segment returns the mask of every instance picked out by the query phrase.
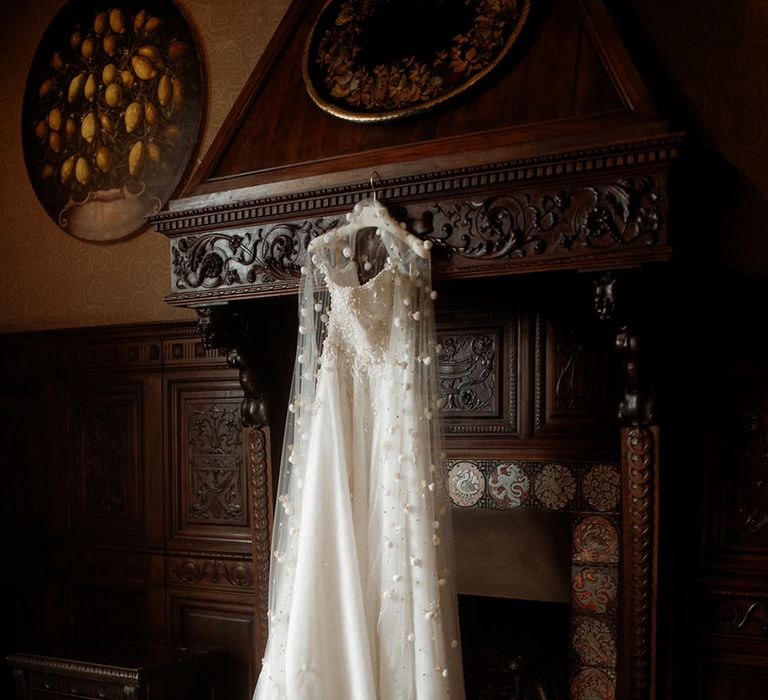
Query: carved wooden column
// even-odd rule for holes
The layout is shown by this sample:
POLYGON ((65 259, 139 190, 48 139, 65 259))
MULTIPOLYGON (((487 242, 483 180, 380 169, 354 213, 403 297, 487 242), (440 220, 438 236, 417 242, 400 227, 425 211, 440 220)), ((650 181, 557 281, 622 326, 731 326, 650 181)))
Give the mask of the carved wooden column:
POLYGON ((618 411, 620 426, 622 473, 622 522, 623 538, 621 615, 623 620, 620 642, 620 673, 617 685, 617 697, 635 700, 652 700, 655 696, 656 664, 656 626, 658 571, 658 501, 659 429, 655 422, 655 400, 653 388, 642 372, 644 359, 638 331, 627 323, 627 314, 624 308, 617 312, 617 303, 622 283, 613 272, 606 272, 595 282, 595 309, 600 319, 616 323, 615 347, 622 362, 622 388, 618 411))
POLYGON ((257 660, 262 659, 268 633, 268 620, 267 616, 272 525, 272 513, 270 461, 268 457, 268 426, 259 428, 251 427, 246 428, 246 454, 250 485, 251 510, 253 519, 252 534, 252 543, 258 618, 261 629, 259 638, 260 646, 255 650, 257 660))
POLYGON ((627 426, 621 428, 623 480, 623 550, 625 554, 622 564, 623 587, 623 609, 625 635, 622 641, 623 678, 619 696, 639 700, 652 700, 655 696, 656 659, 657 548, 658 538, 658 446, 659 430, 657 426, 627 426))

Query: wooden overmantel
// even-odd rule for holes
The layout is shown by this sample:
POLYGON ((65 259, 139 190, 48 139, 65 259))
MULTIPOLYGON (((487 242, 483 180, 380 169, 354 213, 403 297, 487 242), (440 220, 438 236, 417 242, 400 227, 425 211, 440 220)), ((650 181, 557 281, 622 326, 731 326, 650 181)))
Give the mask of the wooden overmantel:
MULTIPOLYGON (((376 124, 349 123, 321 111, 307 95, 301 76, 301 58, 308 33, 325 0, 295 0, 215 141, 181 196, 149 221, 169 238, 171 265, 169 304, 197 308, 208 345, 229 349, 230 364, 239 368, 246 397, 242 418, 251 427, 266 422, 266 407, 256 367, 260 366, 248 304, 232 303, 295 293, 308 241, 337 225, 358 199, 371 195, 372 181, 376 194, 414 234, 432 241, 436 279, 500 276, 570 269, 603 271, 595 300, 601 317, 611 318, 616 269, 661 263, 670 257, 668 178, 682 139, 660 117, 600 0, 532 0, 532 13, 517 45, 494 72, 459 100, 399 122, 376 124)), ((654 698, 654 663, 657 437, 652 404, 638 372, 638 336, 624 319, 615 338, 624 365, 625 390, 621 400, 624 499, 622 567, 623 579, 617 698, 654 698)))
MULTIPOLYGON (((513 157, 513 151, 473 154, 474 161, 446 168, 434 159, 377 167, 376 193, 414 233, 434 242, 435 273, 438 278, 481 276, 579 268, 613 268, 666 260, 670 253, 667 232, 667 171, 677 152, 679 137, 674 134, 653 139, 633 140, 521 158, 513 157), (489 155, 507 157, 486 162, 489 155)), ((168 211, 153 217, 154 226, 171 238, 172 285, 168 303, 188 306, 296 292, 300 265, 309 240, 337 225, 354 203, 371 192, 371 172, 358 170, 321 177, 246 188, 189 198, 172 203, 168 211), (340 184, 327 185, 329 178, 340 184)))
POLYGON ((309 240, 333 226, 358 199, 371 193, 370 179, 376 171, 376 194, 420 236, 433 240, 438 277, 467 277, 579 268, 612 268, 666 260, 670 253, 667 231, 667 174, 681 140, 660 118, 600 3, 593 0, 551 0, 535 3, 517 50, 466 98, 437 111, 392 124, 361 124, 346 122, 323 112, 308 98, 301 79, 301 52, 321 1, 295 0, 226 123, 185 192, 150 222, 171 239, 171 305, 197 306, 295 291, 300 261, 309 240))

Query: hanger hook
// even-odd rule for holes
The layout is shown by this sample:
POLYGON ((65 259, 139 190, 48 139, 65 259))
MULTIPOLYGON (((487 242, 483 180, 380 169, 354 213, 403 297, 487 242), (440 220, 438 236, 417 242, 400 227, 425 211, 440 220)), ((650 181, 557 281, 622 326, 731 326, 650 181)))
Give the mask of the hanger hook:
POLYGON ((376 189, 374 183, 377 178, 381 182, 381 178, 378 172, 374 170, 371 175, 370 180, 370 185, 373 202, 377 202, 377 194, 376 189))

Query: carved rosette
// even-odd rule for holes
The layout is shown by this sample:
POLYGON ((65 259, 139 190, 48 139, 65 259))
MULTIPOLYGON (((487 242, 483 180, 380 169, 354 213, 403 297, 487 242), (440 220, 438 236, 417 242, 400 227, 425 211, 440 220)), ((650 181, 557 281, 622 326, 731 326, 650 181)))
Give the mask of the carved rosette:
POLYGON ((654 614, 655 558, 656 557, 654 524, 655 512, 655 495, 653 473, 656 450, 656 437, 652 429, 644 427, 632 427, 622 429, 624 452, 624 468, 627 480, 627 488, 625 493, 624 524, 625 540, 631 550, 626 555, 625 580, 629 585, 624 589, 625 604, 628 608, 630 620, 628 643, 630 655, 627 661, 629 671, 630 699, 643 700, 648 697, 653 661, 652 623, 654 614))

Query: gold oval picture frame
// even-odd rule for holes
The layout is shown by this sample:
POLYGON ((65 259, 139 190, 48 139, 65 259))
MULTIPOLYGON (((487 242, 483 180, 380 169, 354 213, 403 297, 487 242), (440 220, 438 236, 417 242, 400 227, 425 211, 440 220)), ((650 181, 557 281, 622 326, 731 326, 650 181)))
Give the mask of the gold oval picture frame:
POLYGON ((308 94, 321 109, 339 118, 357 122, 385 122, 410 116, 435 107, 463 93, 496 68, 517 40, 530 12, 530 0, 329 0, 320 12, 308 36, 302 60, 302 72, 308 94))

